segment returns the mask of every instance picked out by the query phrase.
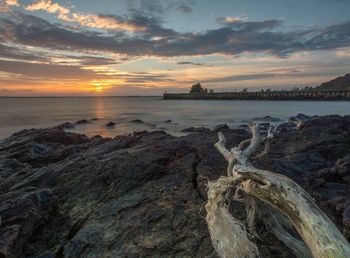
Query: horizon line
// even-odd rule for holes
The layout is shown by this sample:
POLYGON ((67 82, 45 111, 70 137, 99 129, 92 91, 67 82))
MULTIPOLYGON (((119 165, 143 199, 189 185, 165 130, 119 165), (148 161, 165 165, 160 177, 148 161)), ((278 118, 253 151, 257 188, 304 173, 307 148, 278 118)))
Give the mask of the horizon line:
POLYGON ((56 96, 0 96, 0 98, 97 98, 101 97, 105 98, 122 97, 128 98, 137 97, 161 97, 164 95, 125 95, 101 96, 73 96, 75 95, 63 96, 58 95, 56 96))

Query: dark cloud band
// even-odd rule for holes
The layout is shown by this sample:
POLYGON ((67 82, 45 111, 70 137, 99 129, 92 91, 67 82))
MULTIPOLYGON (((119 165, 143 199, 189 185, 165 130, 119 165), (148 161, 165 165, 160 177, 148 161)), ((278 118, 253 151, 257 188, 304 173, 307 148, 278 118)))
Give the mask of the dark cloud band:
POLYGON ((201 33, 181 33, 162 27, 159 20, 153 18, 138 16, 131 18, 134 23, 147 28, 145 32, 132 34, 118 33, 113 34, 95 31, 68 28, 58 24, 52 24, 42 19, 30 15, 18 14, 16 18, 2 18, 0 28, 3 41, 32 46, 61 50, 67 50, 80 52, 89 51, 103 51, 132 56, 156 56, 167 57, 204 55, 215 54, 236 55, 248 52, 264 52, 283 57, 294 52, 331 49, 350 46, 350 22, 311 29, 285 32, 277 30, 282 21, 274 20, 255 22, 247 22, 243 21, 230 23, 220 28, 211 30, 201 33))

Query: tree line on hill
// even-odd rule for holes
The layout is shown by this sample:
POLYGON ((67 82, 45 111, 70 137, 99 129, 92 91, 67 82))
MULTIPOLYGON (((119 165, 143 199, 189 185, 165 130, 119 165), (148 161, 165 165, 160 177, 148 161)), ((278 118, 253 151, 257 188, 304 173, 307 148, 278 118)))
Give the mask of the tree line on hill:
MULTIPOLYGON (((274 92, 279 91, 277 92, 290 91, 350 91, 350 73, 345 75, 329 81, 321 84, 320 86, 315 87, 311 87, 307 86, 303 88, 295 87, 291 89, 280 89, 274 90, 267 88, 269 89, 261 89, 260 92, 274 92)), ((200 84, 202 83, 193 84, 189 92, 192 93, 199 93, 203 94, 214 93, 214 90, 206 88, 205 88, 200 84)), ((248 92, 248 88, 244 88, 239 91, 242 92, 248 92)), ((235 91, 237 91, 236 88, 235 91)))

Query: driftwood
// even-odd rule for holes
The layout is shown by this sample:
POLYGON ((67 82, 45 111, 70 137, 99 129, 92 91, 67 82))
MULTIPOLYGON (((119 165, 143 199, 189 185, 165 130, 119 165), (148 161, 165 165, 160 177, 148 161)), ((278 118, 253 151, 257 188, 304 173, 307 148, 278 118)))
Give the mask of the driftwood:
POLYGON ((315 203, 311 196, 296 183, 288 177, 268 171, 255 168, 249 160, 258 150, 263 142, 268 142, 273 136, 273 127, 270 128, 266 137, 261 136, 258 124, 254 123, 250 125, 252 133, 252 139, 244 141, 229 151, 226 147, 226 140, 223 134, 219 132, 219 141, 214 145, 228 162, 227 176, 220 177, 217 181, 208 183, 208 201, 206 205, 207 214, 206 219, 214 248, 220 257, 227 258, 231 257, 235 258, 258 257, 260 252, 253 241, 254 228, 253 224, 254 218, 258 214, 273 234, 288 246, 297 257, 308 257, 323 258, 327 257, 342 258, 350 257, 350 246, 348 242, 335 225, 315 203), (241 222, 232 217, 228 210, 228 195, 233 191, 242 191, 244 195, 243 199, 236 197, 236 199, 247 203, 247 220, 248 228, 241 222), (302 239, 297 239, 284 229, 293 226, 302 239))

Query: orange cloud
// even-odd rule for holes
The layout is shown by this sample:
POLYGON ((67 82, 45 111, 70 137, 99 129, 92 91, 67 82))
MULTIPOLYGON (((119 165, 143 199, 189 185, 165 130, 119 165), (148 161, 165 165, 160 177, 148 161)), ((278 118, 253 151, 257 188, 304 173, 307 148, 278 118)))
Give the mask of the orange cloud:
POLYGON ((33 4, 25 7, 27 8, 24 9, 31 11, 44 10, 49 13, 56 13, 58 14, 60 18, 64 18, 70 11, 69 9, 60 5, 56 3, 54 3, 50 0, 40 0, 33 4))
POLYGON ((18 0, 6 0, 4 1, 7 5, 14 6, 18 6, 19 5, 17 1, 18 0))
POLYGON ((71 10, 57 3, 52 2, 52 0, 40 0, 35 3, 31 5, 25 7, 26 10, 31 11, 36 11, 41 10, 45 11, 49 13, 54 13, 58 15, 58 18, 67 22, 71 22, 78 23, 79 25, 93 28, 106 29, 111 29, 133 31, 144 31, 145 27, 130 23, 116 17, 102 16, 93 14, 72 12, 71 10))
POLYGON ((115 29, 119 30, 136 31, 144 31, 145 27, 140 26, 119 20, 114 17, 107 17, 109 16, 104 17, 92 14, 85 14, 73 13, 71 16, 67 21, 75 22, 83 26, 94 28, 107 29, 115 29))

